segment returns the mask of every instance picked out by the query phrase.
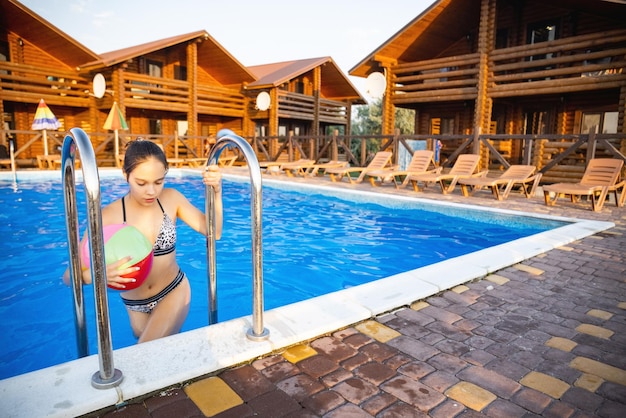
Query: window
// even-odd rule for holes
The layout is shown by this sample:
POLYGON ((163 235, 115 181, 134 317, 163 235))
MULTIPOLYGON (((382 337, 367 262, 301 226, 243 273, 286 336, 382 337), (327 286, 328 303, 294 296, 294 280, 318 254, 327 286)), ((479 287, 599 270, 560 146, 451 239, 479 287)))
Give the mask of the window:
POLYGON ((539 134, 547 134, 548 126, 550 117, 550 113, 546 111, 536 111, 532 112, 526 112, 524 118, 524 135, 539 134))
POLYGON ((581 134, 589 133, 593 128, 598 133, 617 133, 618 116, 618 112, 596 112, 594 113, 584 113, 582 117, 581 130, 581 134))
POLYGON ((147 74, 154 77, 162 77, 162 63, 158 62, 159 61, 146 60, 146 74, 147 74))
POLYGON ((188 132, 188 121, 184 120, 186 121, 177 121, 177 129, 178 135, 183 136, 187 136, 188 132))
POLYGON ((496 33, 495 48, 497 49, 506 48, 508 47, 508 43, 509 31, 508 29, 498 29, 496 33))
MULTIPOLYGON (((9 58, 9 47, 7 42, 0 41, 0 62, 5 62, 10 61, 9 58)), ((0 74, 8 74, 8 71, 4 70, 0 70, 0 74)))
MULTIPOLYGON (((533 44, 550 41, 554 40, 558 38, 558 27, 556 22, 550 21, 546 21, 537 23, 528 25, 527 36, 527 44, 533 44)), ((552 52, 547 54, 537 55, 531 57, 530 60, 547 59, 553 57, 552 52)))
POLYGON ((158 135, 162 134, 161 127, 161 120, 159 119, 150 119, 149 122, 149 126, 150 134, 158 135))
POLYGON ((551 41, 557 39, 557 26, 556 22, 541 22, 539 23, 530 24, 528 28, 527 43, 530 44, 535 44, 541 42, 551 41))
POLYGON ((174 68, 174 77, 176 80, 187 81, 187 67, 183 66, 175 65, 174 68))

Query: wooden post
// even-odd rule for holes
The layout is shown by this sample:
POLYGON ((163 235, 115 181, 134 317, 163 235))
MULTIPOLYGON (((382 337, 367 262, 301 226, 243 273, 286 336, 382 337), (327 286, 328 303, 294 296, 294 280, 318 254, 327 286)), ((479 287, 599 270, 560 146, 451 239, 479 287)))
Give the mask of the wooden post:
POLYGON ((332 139, 332 158, 330 158, 334 161, 338 161, 338 146, 337 142, 338 130, 335 129, 333 132, 332 139))
POLYGON ((596 134, 597 127, 596 126, 592 126, 588 134, 587 146, 586 157, 586 164, 593 158, 595 157, 596 149, 597 145, 596 134))
POLYGON ((179 139, 177 130, 175 130, 174 133, 174 158, 178 158, 178 152, 179 154, 178 147, 178 141, 179 139))

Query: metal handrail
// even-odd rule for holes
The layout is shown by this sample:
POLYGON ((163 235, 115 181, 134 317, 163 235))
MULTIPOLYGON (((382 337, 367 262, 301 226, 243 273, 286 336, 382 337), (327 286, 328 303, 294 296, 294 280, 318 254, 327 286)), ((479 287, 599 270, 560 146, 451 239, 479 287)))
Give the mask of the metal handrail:
MULTIPOLYGON (((269 331, 263 327, 263 277, 262 244, 262 180, 260 168, 256 155, 248 142, 228 129, 223 129, 218 132, 216 142, 209 154, 207 161, 207 168, 212 162, 217 163, 220 155, 224 148, 234 145, 241 150, 247 162, 249 168, 251 189, 251 208, 252 250, 253 276, 253 311, 252 315, 253 325, 247 332, 247 337, 254 341, 261 341, 269 338, 269 331)), ((209 284, 209 324, 217 323, 217 297, 215 247, 215 218, 214 214, 215 194, 213 187, 207 186, 205 190, 205 213, 207 225, 207 269, 209 284)))
POLYGON ((76 191, 74 162, 77 149, 80 155, 86 199, 90 253, 91 277, 94 288, 94 293, 97 328, 99 361, 99 371, 92 376, 92 386, 98 389, 105 389, 119 385, 123 379, 122 372, 114 368, 108 308, 106 268, 104 253, 104 243, 102 229, 100 182, 94 150, 87 134, 81 128, 73 128, 65 135, 62 151, 62 180, 64 187, 64 198, 67 234, 70 262, 70 283, 73 299, 78 351, 80 357, 88 356, 88 347, 82 277, 80 262, 78 216, 76 206, 76 191))
POLYGON ((17 182, 16 170, 15 153, 14 145, 13 141, 9 141, 10 162, 13 180, 14 188, 17 182))

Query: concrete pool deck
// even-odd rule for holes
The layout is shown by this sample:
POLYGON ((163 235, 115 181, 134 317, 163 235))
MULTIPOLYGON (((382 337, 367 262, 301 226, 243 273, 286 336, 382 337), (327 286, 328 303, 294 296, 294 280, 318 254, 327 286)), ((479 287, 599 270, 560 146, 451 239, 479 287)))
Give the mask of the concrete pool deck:
POLYGON ((563 199, 557 207, 545 207, 540 197, 529 200, 514 194, 505 202, 497 202, 487 193, 464 199, 458 190, 445 197, 432 187, 417 195, 410 189, 397 191, 391 186, 373 188, 368 184, 331 183, 328 178, 304 180, 269 175, 268 180, 316 183, 331 187, 422 197, 426 199, 591 220, 568 231, 521 243, 516 247, 485 250, 472 259, 456 259, 373 283, 267 312, 264 317, 271 339, 253 343, 244 337, 250 327, 249 318, 234 320, 115 352, 115 366, 124 372, 125 379, 117 389, 97 390, 90 386, 91 375, 98 370, 98 359, 94 356, 0 382, 0 408, 3 416, 203 416, 402 416, 470 416, 473 410, 492 416, 622 416, 626 406, 626 297, 624 249, 626 245, 626 210, 607 203, 601 213, 591 212, 589 203, 572 204, 563 199))

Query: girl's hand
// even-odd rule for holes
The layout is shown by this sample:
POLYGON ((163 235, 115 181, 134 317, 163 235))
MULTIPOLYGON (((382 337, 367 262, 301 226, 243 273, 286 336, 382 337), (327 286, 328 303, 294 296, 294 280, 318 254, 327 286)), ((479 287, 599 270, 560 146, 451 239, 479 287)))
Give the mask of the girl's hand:
POLYGON ((216 194, 221 192, 221 186, 222 176, 217 165, 211 165, 206 167, 205 171, 203 173, 203 183, 207 186, 212 186, 216 194))
POLYGON ((106 271, 107 279, 107 284, 112 287, 122 290, 126 288, 126 284, 130 283, 134 283, 136 280, 133 278, 122 277, 123 275, 127 275, 135 272, 139 270, 139 267, 132 266, 124 269, 120 269, 120 266, 130 261, 132 258, 131 256, 127 256, 113 263, 107 265, 106 271))

